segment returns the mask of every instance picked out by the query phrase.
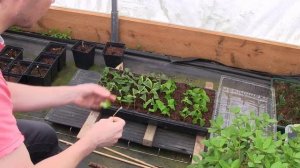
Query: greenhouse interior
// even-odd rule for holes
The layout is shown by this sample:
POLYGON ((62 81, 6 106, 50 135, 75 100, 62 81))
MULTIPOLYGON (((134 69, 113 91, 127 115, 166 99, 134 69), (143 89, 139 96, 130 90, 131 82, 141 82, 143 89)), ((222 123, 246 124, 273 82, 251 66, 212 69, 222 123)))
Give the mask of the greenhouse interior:
POLYGON ((300 0, 276 0, 270 1, 248 0, 120 0, 0 0, 0 94, 0 167, 113 168, 300 168, 300 0))

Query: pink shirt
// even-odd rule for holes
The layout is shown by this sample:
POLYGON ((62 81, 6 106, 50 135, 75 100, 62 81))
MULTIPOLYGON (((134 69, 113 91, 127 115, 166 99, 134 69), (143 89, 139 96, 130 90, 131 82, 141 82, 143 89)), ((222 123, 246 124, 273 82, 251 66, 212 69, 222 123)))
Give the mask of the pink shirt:
POLYGON ((23 135, 20 132, 16 124, 16 120, 12 112, 13 107, 10 93, 5 80, 2 75, 1 70, 0 72, 0 158, 1 158, 8 154, 12 152, 17 148, 23 143, 24 139, 23 135))

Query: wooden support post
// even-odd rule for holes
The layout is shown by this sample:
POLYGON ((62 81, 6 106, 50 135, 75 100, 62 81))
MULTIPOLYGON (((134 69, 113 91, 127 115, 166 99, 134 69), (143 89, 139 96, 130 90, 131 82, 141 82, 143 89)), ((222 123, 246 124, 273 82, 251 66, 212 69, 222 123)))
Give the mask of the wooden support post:
POLYGON ((148 125, 143 138, 143 142, 142 144, 146 146, 152 147, 153 142, 157 127, 157 126, 149 124, 150 125, 148 125))
MULTIPOLYGON (((100 112, 91 111, 87 119, 81 129, 77 136, 77 138, 79 138, 83 137, 86 132, 97 120, 100 116, 100 112)), ((123 63, 122 63, 115 68, 115 69, 122 70, 123 70, 123 63)))
POLYGON ((88 129, 90 129, 92 125, 96 122, 97 118, 100 116, 100 112, 91 111, 87 119, 81 129, 77 136, 77 138, 82 138, 88 129))
MULTIPOLYGON (((202 158, 200 154, 202 152, 203 152, 205 147, 203 142, 206 138, 199 135, 196 136, 196 137, 194 149, 193 156, 198 156, 201 160, 202 158)), ((207 89, 211 89, 212 91, 213 87, 213 83, 211 82, 206 82, 205 84, 205 88, 207 89)), ((194 163, 194 160, 191 162, 194 163)))

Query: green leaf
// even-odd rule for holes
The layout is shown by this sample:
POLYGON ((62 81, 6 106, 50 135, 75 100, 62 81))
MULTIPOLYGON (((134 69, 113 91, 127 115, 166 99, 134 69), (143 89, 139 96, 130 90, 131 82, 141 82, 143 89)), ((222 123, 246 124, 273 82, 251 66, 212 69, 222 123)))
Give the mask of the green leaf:
POLYGON ((152 81, 148 78, 146 78, 145 82, 144 80, 144 85, 150 89, 152 89, 153 85, 152 81))
POLYGON ((143 104, 143 108, 146 109, 148 106, 153 100, 154 99, 149 99, 148 101, 143 104))
POLYGON ((298 159, 300 159, 300 152, 299 152, 295 154, 294 157, 298 159))
POLYGON ((220 160, 219 163, 220 164, 222 168, 230 168, 230 165, 226 162, 224 160, 220 160))
POLYGON ((239 168, 241 163, 240 164, 240 160, 238 159, 236 160, 232 163, 230 167, 233 168, 239 168))
POLYGON ((168 101, 168 106, 173 110, 175 110, 175 100, 174 99, 170 99, 166 101, 168 101))
POLYGON ((264 140, 263 145, 264 150, 265 149, 269 148, 269 147, 271 144, 273 140, 270 138, 268 138, 264 140))
POLYGON ((109 100, 105 100, 105 101, 100 103, 100 107, 104 109, 107 109, 111 107, 111 102, 109 100))
POLYGON ((141 98, 145 103, 147 99, 146 94, 143 94, 140 98, 141 98))

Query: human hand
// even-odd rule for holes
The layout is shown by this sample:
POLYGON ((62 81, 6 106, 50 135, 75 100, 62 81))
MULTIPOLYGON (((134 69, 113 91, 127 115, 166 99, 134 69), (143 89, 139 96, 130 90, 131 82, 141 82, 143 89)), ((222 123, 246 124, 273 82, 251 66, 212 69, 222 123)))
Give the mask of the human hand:
POLYGON ((117 117, 111 117, 107 119, 102 119, 93 125, 83 137, 82 139, 86 141, 88 145, 90 145, 94 148, 98 147, 102 147, 111 146, 117 143, 118 139, 122 137, 123 128, 126 122, 122 119, 117 117))
POLYGON ((95 84, 83 84, 75 86, 74 85, 74 90, 73 90, 75 94, 74 98, 73 103, 81 107, 92 109, 99 109, 99 106, 101 102, 106 100, 115 101, 116 97, 116 96, 112 94, 105 88, 99 85, 95 84))

